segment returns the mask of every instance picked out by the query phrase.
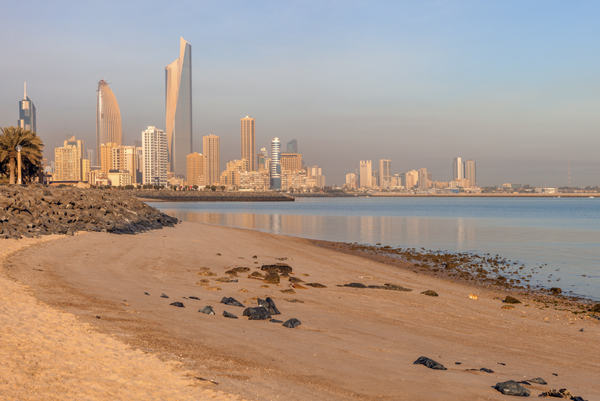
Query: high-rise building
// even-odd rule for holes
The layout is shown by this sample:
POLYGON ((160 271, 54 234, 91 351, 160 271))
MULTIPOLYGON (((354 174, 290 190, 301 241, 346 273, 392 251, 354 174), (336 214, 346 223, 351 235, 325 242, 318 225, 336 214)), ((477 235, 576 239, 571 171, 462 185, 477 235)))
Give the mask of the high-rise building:
POLYGON ((19 101, 19 118, 17 126, 23 129, 32 131, 37 133, 36 124, 36 110, 35 106, 32 101, 26 93, 26 83, 24 83, 24 96, 23 100, 19 101))
POLYGON ((220 175, 220 140, 219 136, 213 135, 203 136, 203 149, 204 165, 203 169, 204 175, 204 185, 211 185, 219 183, 220 175))
POLYGON ((298 153, 298 148, 297 141, 296 139, 292 139, 291 141, 287 143, 287 153, 298 153))
POLYGON ((187 155, 193 152, 192 137, 192 62, 191 45, 181 37, 180 42, 180 55, 174 62, 166 66, 166 129, 169 155, 170 171, 177 177, 185 177, 187 170, 187 165, 186 161, 187 155))
POLYGON ((106 178, 106 176, 110 170, 114 170, 114 154, 113 149, 118 148, 118 144, 110 142, 108 143, 101 143, 99 150, 100 165, 100 169, 102 173, 106 178))
POLYGON ((346 178, 345 187, 349 189, 356 189, 356 174, 354 173, 348 173, 347 175, 346 173, 346 178))
POLYGON ((381 189, 388 189, 391 184, 391 159, 381 159, 379 162, 379 178, 380 180, 379 185, 381 189))
POLYGON ((187 185, 191 186, 195 185, 200 186, 205 185, 203 184, 204 168, 204 160, 203 155, 196 152, 187 155, 187 185))
POLYGON ((266 169, 266 160, 268 156, 266 149, 267 148, 261 148, 261 150, 257 155, 257 169, 258 171, 262 171, 266 169))
POLYGON ((104 80, 98 82, 97 98, 96 121, 96 154, 99 158, 101 154, 100 149, 101 144, 113 143, 117 146, 122 146, 122 134, 121 117, 119 107, 115 95, 104 80))
POLYGON ((477 186, 476 173, 476 163, 472 160, 468 159, 464 164, 465 177, 464 178, 468 181, 468 185, 471 189, 472 188, 477 186))
POLYGON ((63 147, 55 148, 55 170, 54 181, 83 181, 82 170, 82 160, 84 145, 82 140, 76 140, 75 136, 71 136, 66 139, 63 147))
POLYGON ((282 171, 299 172, 302 168, 302 155, 298 153, 280 153, 280 159, 281 167, 282 171))
POLYGON ((280 152, 280 141, 278 137, 273 137, 271 143, 271 150, 270 173, 270 188, 276 190, 281 190, 281 175, 280 152))
POLYGON ((359 166, 359 188, 372 188, 372 163, 369 159, 365 161, 361 160, 359 166))
POLYGON ((249 166, 248 171, 256 171, 255 158, 254 160, 255 148, 255 119, 248 116, 244 117, 246 118, 241 118, 241 159, 245 159, 249 162, 249 166))
POLYGON ((428 175, 427 170, 426 168, 422 168, 418 170, 418 186, 419 190, 427 190, 429 187, 428 175))
POLYGON ((148 129, 142 132, 142 149, 144 166, 143 171, 143 183, 153 185, 167 185, 168 151, 167 136, 165 132, 148 125, 148 129))
POLYGON ((411 189, 415 187, 418 183, 419 178, 419 174, 416 170, 412 170, 405 173, 404 174, 404 179, 403 183, 406 189, 411 189))
POLYGON ((453 180, 457 180, 464 179, 464 165, 462 161, 461 157, 455 157, 453 163, 453 180))

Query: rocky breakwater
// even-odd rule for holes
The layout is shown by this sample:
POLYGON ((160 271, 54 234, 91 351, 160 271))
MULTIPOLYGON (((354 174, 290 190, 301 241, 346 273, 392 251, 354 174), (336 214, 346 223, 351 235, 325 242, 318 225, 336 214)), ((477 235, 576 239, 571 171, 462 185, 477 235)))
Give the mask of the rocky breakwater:
POLYGON ((33 186, 24 187, 16 186, 0 186, 0 239, 31 237, 53 234, 64 234, 71 235, 78 231, 108 232, 122 234, 131 234, 178 224, 178 220, 162 213, 156 209, 121 191, 33 186))
POLYGON ((217 201, 221 202, 226 201, 256 201, 260 202, 281 201, 295 201, 294 197, 284 194, 272 191, 257 192, 253 191, 183 191, 161 190, 128 190, 128 194, 137 198, 150 201, 154 200, 159 201, 217 201))

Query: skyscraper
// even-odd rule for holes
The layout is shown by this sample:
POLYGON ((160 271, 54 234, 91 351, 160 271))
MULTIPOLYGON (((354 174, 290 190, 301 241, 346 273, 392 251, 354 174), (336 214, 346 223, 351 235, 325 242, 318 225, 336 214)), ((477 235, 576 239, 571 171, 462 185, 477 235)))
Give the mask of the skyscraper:
POLYGON ((167 137, 163 130, 159 130, 152 126, 148 126, 148 129, 142 132, 142 149, 144 166, 143 171, 143 183, 153 185, 167 185, 168 148, 167 143, 167 137))
POLYGON ((170 171, 174 173, 176 177, 186 177, 186 156, 193 152, 192 139, 192 74, 191 45, 181 37, 180 42, 180 55, 174 62, 166 66, 166 129, 168 145, 170 171))
POLYGON ((26 93, 26 83, 24 83, 24 99, 19 102, 19 115, 18 126, 23 129, 32 131, 37 133, 36 126, 36 110, 35 106, 31 100, 26 93))
POLYGON ((267 153, 266 148, 261 148, 261 150, 257 155, 257 167, 258 171, 262 171, 266 169, 266 159, 268 158, 268 154, 267 153))
POLYGON ((297 141, 296 139, 292 139, 291 141, 287 143, 287 153, 298 153, 298 148, 297 141))
POLYGON ((204 165, 203 169, 204 175, 204 185, 208 185, 219 184, 220 174, 220 147, 219 136, 213 135, 203 136, 203 147, 204 165))
POLYGON ((187 185, 193 186, 194 185, 200 186, 203 185, 204 167, 204 161, 203 155, 196 152, 187 155, 187 185))
POLYGON ((254 158, 255 148, 255 119, 248 116, 244 117, 246 118, 241 118, 241 159, 246 159, 249 164, 248 171, 256 171, 256 163, 254 158))
POLYGON ((477 183, 476 178, 476 163, 472 160, 469 159, 464 163, 465 179, 468 180, 468 184, 470 188, 476 187, 477 183))
POLYGON ((55 181, 80 181, 84 178, 82 175, 82 160, 84 144, 82 140, 76 140, 75 136, 71 136, 66 139, 63 147, 55 148, 55 181))
POLYGON ((359 167, 359 187, 364 188, 372 188, 372 163, 370 160, 362 161, 361 159, 359 167))
POLYGON ((280 141, 278 137, 273 137, 271 143, 271 151, 270 174, 270 188, 276 190, 281 190, 281 175, 280 152, 280 141))
POLYGON ((96 124, 96 156, 100 157, 100 150, 101 144, 114 143, 118 146, 122 146, 122 136, 121 117, 119 107, 115 96, 105 81, 101 80, 98 84, 97 97, 96 124))
POLYGON ((456 157, 455 159, 454 157, 453 168, 453 180, 465 179, 464 178, 464 165, 463 165, 461 157, 456 157))
POLYGON ((379 185, 381 189, 387 189, 390 187, 391 175, 391 159, 381 159, 379 162, 379 177, 380 181, 379 185))
POLYGON ((426 168, 422 168, 418 170, 418 186, 419 190, 428 190, 429 186, 428 174, 426 168))

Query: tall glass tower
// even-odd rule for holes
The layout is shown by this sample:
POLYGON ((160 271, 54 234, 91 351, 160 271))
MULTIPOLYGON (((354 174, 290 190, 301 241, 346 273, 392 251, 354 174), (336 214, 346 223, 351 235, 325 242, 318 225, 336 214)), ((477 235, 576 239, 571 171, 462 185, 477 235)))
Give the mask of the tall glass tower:
POLYGON ((248 171, 256 171, 254 154, 255 152, 255 119, 248 116, 244 117, 246 118, 241 118, 241 159, 247 159, 249 166, 248 171))
MULTIPOLYGON (((115 96, 105 80, 100 80, 98 84, 97 97, 96 124, 96 156, 99 160, 101 153, 100 148, 102 144, 114 143, 118 146, 122 146, 122 131, 120 110, 115 96)), ((96 159, 96 165, 101 164, 96 159)))
POLYGON ((166 99, 166 125, 170 171, 174 173, 176 177, 185 177, 187 173, 187 155, 193 152, 192 141, 192 74, 191 45, 181 37, 180 42, 180 57, 166 67, 166 83, 165 87, 166 99))
POLYGON ((281 175, 280 152, 280 141, 278 137, 274 137, 271 142, 271 151, 270 174, 270 188, 276 190, 281 190, 281 175))
POLYGON ((37 132, 36 127, 36 110, 35 106, 31 100, 26 93, 26 83, 24 83, 24 99, 19 102, 19 115, 18 126, 26 130, 29 130, 33 132, 37 132))

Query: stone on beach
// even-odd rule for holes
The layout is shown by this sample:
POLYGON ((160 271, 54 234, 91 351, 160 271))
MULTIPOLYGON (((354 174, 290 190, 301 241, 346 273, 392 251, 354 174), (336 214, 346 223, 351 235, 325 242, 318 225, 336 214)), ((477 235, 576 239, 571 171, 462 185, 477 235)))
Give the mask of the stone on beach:
POLYGON ((266 300, 258 299, 257 301, 259 306, 261 306, 268 310, 271 315, 277 315, 281 314, 279 310, 277 308, 273 300, 269 297, 267 297, 266 300))
POLYGON ((299 320, 295 318, 292 318, 283 323, 284 328, 285 327, 290 328, 294 328, 300 326, 301 324, 300 320, 299 320))
POLYGON ((280 282, 280 278, 278 273, 274 272, 269 272, 265 277, 263 281, 268 284, 279 284, 280 282))
POLYGON ((169 305, 174 306, 182 308, 185 307, 183 303, 181 302, 174 302, 169 305))
POLYGON ((437 297, 438 296, 437 292, 436 292, 432 290, 427 290, 422 292, 421 293, 421 294, 429 296, 437 297))
POLYGON ((524 397, 530 397, 530 391, 519 384, 513 380, 509 380, 509 381, 497 383, 494 387, 495 389, 505 395, 519 396, 524 397))
POLYGON ((227 318, 230 318, 237 319, 239 318, 235 315, 226 311, 223 311, 223 316, 227 318))
POLYGON ((270 319, 271 315, 267 309, 263 307, 249 307, 244 310, 243 315, 249 317, 249 320, 261 320, 270 319))
POLYGON ((511 296, 506 296, 505 300, 503 301, 504 303, 515 304, 520 304, 521 302, 521 301, 511 296))
POLYGON ((163 293, 161 296, 161 298, 170 298, 165 294, 163 293))
POLYGON ((534 383, 543 385, 547 385, 547 382, 543 379, 538 377, 536 378, 526 380, 531 383, 534 383))
POLYGON ((263 265, 261 268, 262 271, 275 272, 281 274, 286 273, 290 274, 293 270, 292 267, 284 263, 277 263, 273 265, 263 265))
POLYGON ((448 369, 441 364, 427 357, 421 356, 412 364, 421 364, 431 369, 438 370, 446 370, 448 369))
POLYGON ((304 285, 309 286, 315 288, 328 288, 324 285, 319 283, 307 283, 304 285))
POLYGON ((226 305, 236 306, 240 307, 244 307, 244 305, 232 297, 223 297, 220 302, 226 305))
POLYGON ((204 306, 204 307, 198 310, 198 312, 205 313, 203 314, 215 315, 215 313, 212 307, 210 306, 204 306))
POLYGON ((346 284, 342 285, 345 287, 360 288, 366 288, 368 287, 364 284, 360 283, 348 283, 350 284, 346 284))

